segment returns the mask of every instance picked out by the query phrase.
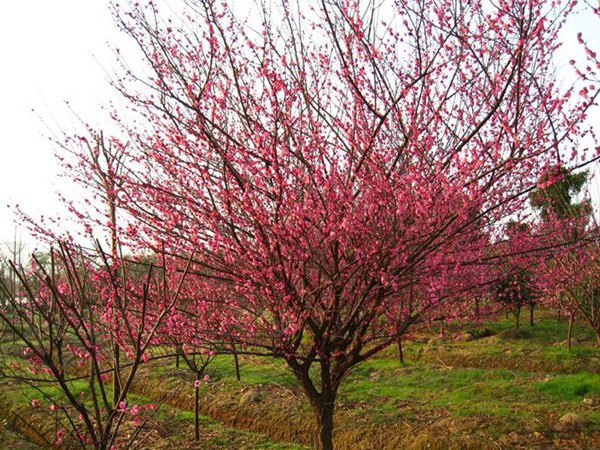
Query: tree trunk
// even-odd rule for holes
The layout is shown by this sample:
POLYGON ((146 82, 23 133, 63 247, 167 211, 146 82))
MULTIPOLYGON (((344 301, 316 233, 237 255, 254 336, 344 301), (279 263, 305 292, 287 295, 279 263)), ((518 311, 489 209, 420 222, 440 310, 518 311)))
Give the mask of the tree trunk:
POLYGON ((195 414, 194 418, 195 434, 195 440, 198 441, 200 440, 199 411, 199 405, 200 383, 200 377, 201 375, 199 371, 197 371, 195 381, 195 408, 194 412, 195 414))
MULTIPOLYGON (((111 256, 113 260, 112 264, 114 264, 118 256, 118 240, 116 222, 116 200, 114 192, 114 184, 110 190, 107 186, 107 202, 108 202, 111 238, 111 256)), ((114 361, 113 392, 113 405, 116 406, 121 394, 120 347, 115 338, 113 345, 114 361)), ((118 335, 120 326, 120 322, 118 318, 115 324, 116 328, 116 334, 118 335)), ((119 278, 119 273, 117 269, 114 269, 115 278, 119 278)))
POLYGON ((237 351, 235 346, 234 344, 232 345, 234 361, 235 366, 236 376, 237 381, 241 381, 240 367, 239 363, 239 359, 237 351))
POLYGON ((534 303, 530 303, 529 305, 530 319, 530 326, 533 327, 534 325, 534 309, 535 305, 534 303))
MULTIPOLYGON (((319 450, 333 450, 333 442, 332 438, 333 430, 333 421, 335 398, 335 393, 333 396, 327 400, 324 399, 321 404, 320 408, 317 412, 317 426, 319 431, 318 440, 315 447, 319 450)), ((331 396, 329 395, 323 395, 326 398, 331 396)))
POLYGON ((575 316, 575 312, 570 312, 569 319, 568 331, 567 342, 568 350, 570 351, 571 350, 572 342, 572 337, 573 325, 575 316))
POLYGON ((182 352, 182 346, 179 344, 177 344, 175 349, 176 351, 176 368, 180 368, 180 356, 182 352))
POLYGON ((516 324, 515 322, 516 328, 517 329, 519 329, 520 323, 520 307, 515 307, 514 312, 515 318, 516 324))
POLYGON ((120 397, 121 392, 120 367, 120 349, 119 344, 115 342, 113 346, 114 358, 114 371, 112 383, 113 393, 113 406, 116 407, 120 397))
POLYGON ((403 351, 402 340, 401 336, 398 336, 397 340, 398 352, 398 356, 400 364, 404 365, 404 356, 403 351))
POLYGON ((324 361, 320 361, 321 375, 321 391, 319 392, 309 374, 309 370, 310 366, 300 364, 295 360, 291 359, 287 361, 301 385, 313 409, 315 415, 317 428, 314 443, 317 450, 333 450, 333 423, 335 403, 339 383, 331 379, 330 366, 328 362, 324 361))

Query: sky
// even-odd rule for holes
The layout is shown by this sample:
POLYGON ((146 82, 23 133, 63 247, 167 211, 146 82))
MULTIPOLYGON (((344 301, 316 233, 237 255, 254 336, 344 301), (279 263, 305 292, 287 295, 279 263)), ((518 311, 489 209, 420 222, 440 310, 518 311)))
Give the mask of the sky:
MULTIPOLYGON (((0 174, 0 244, 12 241, 15 235, 13 207, 17 204, 32 217, 64 214, 56 193, 67 185, 57 176, 59 171, 54 155, 56 147, 48 138, 57 130, 75 128, 77 120, 75 113, 90 123, 100 125, 104 119, 99 106, 116 97, 108 82, 108 74, 116 68, 112 49, 132 46, 127 37, 117 30, 110 13, 108 0, 3 0, 0 11, 0 166, 3 170, 0 174)), ((595 29, 591 14, 581 14, 567 28, 562 58, 570 58, 573 54, 572 46, 576 41, 576 32, 581 31, 600 52, 600 29, 595 29)), ((26 242, 33 243, 21 226, 16 232, 26 242)), ((600 113, 596 121, 600 128, 600 113)))
POLYGON ((100 120, 99 106, 111 93, 104 70, 111 65, 112 51, 107 42, 117 42, 122 38, 114 26, 106 0, 19 0, 2 2, 0 12, 0 163, 3 170, 0 176, 0 243, 12 240, 15 232, 14 215, 8 205, 18 205, 33 216, 54 214, 62 209, 55 193, 60 187, 57 164, 54 155, 55 147, 47 138, 60 127, 68 127, 75 123, 75 117, 66 104, 67 100, 74 111, 91 121, 100 120))

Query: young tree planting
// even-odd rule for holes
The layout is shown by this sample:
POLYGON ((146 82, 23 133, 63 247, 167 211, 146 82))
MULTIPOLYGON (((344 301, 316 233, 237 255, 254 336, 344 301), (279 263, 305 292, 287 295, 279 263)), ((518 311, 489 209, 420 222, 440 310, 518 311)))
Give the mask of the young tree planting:
POLYGON ((181 304, 187 317, 219 317, 221 322, 207 333, 213 342, 284 359, 302 387, 317 417, 317 447, 331 450, 334 409, 338 388, 353 367, 399 339, 412 325, 436 319, 459 320, 474 312, 470 300, 493 280, 486 268, 511 254, 496 244, 500 225, 522 209, 545 169, 555 166, 575 139, 587 131, 582 121, 597 97, 597 56, 588 50, 589 67, 580 72, 581 83, 562 91, 554 80, 552 58, 558 44, 557 34, 574 5, 536 0, 493 3, 474 1, 383 2, 367 1, 257 2, 247 21, 233 13, 240 3, 215 0, 189 1, 181 17, 171 20, 152 1, 114 9, 120 25, 137 43, 148 69, 139 73, 128 71, 114 83, 130 104, 126 118, 113 112, 126 137, 129 169, 117 176, 123 205, 134 224, 123 238, 132 245, 158 250, 164 243, 167 253, 182 258, 194 254, 193 289, 185 292, 199 300, 181 304))
MULTIPOLYGON (((523 307, 529 307, 529 322, 532 327, 534 323, 534 309, 539 296, 539 287, 536 279, 539 275, 535 269, 540 255, 545 247, 546 239, 542 239, 534 232, 534 228, 526 223, 516 222, 511 220, 506 227, 506 236, 496 250, 505 256, 497 268, 499 281, 495 282, 493 295, 503 304, 507 311, 511 311, 515 319, 515 327, 519 329, 521 311, 523 307)), ((551 247, 550 252, 554 251, 551 247)))
POLYGON ((593 293, 589 291, 589 280, 585 282, 588 286, 575 289, 574 286, 590 276, 589 270, 593 270, 593 257, 597 230, 597 226, 589 226, 592 215, 592 205, 589 198, 577 201, 577 197, 581 194, 588 179, 588 171, 574 172, 561 165, 549 168, 541 178, 536 189, 530 195, 531 206, 539 213, 540 220, 537 226, 537 232, 550 248, 556 243, 581 241, 573 250, 569 249, 559 252, 552 252, 546 256, 546 262, 537 271, 537 275, 543 279, 549 302, 555 304, 569 316, 569 323, 567 337, 567 347, 571 349, 573 326, 577 313, 583 311, 584 315, 593 328, 594 319, 590 320, 594 315, 594 308, 585 307, 587 303, 594 304, 593 293))
POLYGON ((51 445, 109 450, 117 445, 129 446, 148 431, 145 426, 155 406, 132 404, 129 399, 134 379, 140 367, 149 357, 159 329, 174 310, 189 266, 172 276, 162 267, 156 268, 151 265, 141 280, 128 276, 133 264, 121 260, 113 261, 100 249, 94 256, 63 244, 57 249, 51 250, 49 264, 42 264, 35 256, 31 268, 26 270, 11 263, 11 268, 18 280, 18 289, 13 293, 9 285, 0 279, 0 291, 7 303, 0 307, 0 319, 5 327, 13 333, 24 346, 23 355, 28 360, 24 363, 5 357, 1 369, 2 377, 31 387, 39 394, 30 400, 32 407, 51 414, 56 428, 56 440, 45 442, 51 445), (116 345, 123 350, 121 378, 116 397, 111 394, 111 379, 117 376, 113 350, 116 345), (125 435, 119 432, 126 422, 131 432, 125 435), (120 276, 114 275, 117 266, 120 276), (123 325, 115 328, 115 322, 123 325))
MULTIPOLYGON (((547 285, 548 294, 558 301, 559 306, 567 310, 579 313, 586 323, 595 333, 598 346, 600 346, 600 263, 599 259, 600 251, 597 228, 587 241, 583 242, 569 254, 560 254, 549 264, 547 277, 549 278, 547 285)), ((569 337, 569 349, 570 343, 572 324, 570 324, 569 337)))

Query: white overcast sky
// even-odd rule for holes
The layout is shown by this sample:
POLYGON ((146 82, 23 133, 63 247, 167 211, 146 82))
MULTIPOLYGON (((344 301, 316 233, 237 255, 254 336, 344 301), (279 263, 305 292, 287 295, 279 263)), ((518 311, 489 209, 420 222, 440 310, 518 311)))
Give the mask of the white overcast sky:
MULTIPOLYGON (((64 103, 68 101, 73 109, 92 124, 100 124, 102 116, 97 107, 113 96, 104 72, 115 69, 109 43, 120 48, 130 43, 114 26, 108 7, 108 0, 0 0, 0 168, 0 243, 12 241, 14 232, 14 217, 7 205, 18 204, 31 215, 55 215, 61 210, 55 194, 61 187, 53 154, 55 148, 44 136, 49 133, 43 120, 55 131, 60 125, 68 128, 73 119, 64 103)), ((569 27, 565 35, 566 47, 564 53, 570 57, 571 47, 576 41, 576 30, 582 31, 587 39, 594 41, 594 47, 600 51, 600 30, 589 13, 580 15, 569 27)))
POLYGON ((13 214, 7 205, 18 204, 33 216, 54 214, 61 209, 55 194, 60 184, 57 179, 58 170, 54 158, 54 146, 46 139, 49 132, 42 120, 52 129, 57 129, 55 122, 73 121, 64 102, 68 100, 74 109, 92 121, 99 119, 97 105, 105 101, 107 95, 111 95, 102 66, 110 65, 111 53, 106 41, 117 41, 122 38, 116 30, 105 0, 2 0, 0 8, 0 161, 2 169, 0 173, 0 242, 11 241, 14 233, 13 214))

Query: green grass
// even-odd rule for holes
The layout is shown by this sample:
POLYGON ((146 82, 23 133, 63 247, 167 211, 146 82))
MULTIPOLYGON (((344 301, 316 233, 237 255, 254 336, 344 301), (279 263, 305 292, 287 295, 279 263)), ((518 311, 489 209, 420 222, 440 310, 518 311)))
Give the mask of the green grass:
MULTIPOLYGON (((283 385, 292 385, 296 383, 294 375, 289 371, 281 360, 273 360, 265 358, 252 358, 250 359, 241 357, 239 358, 242 375, 242 382, 245 384, 264 384, 275 383, 283 385)), ((214 358, 204 372, 210 376, 211 381, 227 380, 235 385, 235 368, 233 356, 227 355, 222 355, 214 358)), ((193 380, 193 373, 187 368, 183 362, 180 365, 179 373, 175 375, 172 373, 175 367, 174 358, 165 365, 160 365, 156 367, 156 372, 173 379, 178 380, 181 373, 188 374, 193 380)))
POLYGON ((554 376, 547 381, 536 384, 536 388, 547 395, 556 398, 567 401, 576 402, 580 402, 584 397, 591 396, 595 396, 600 397, 600 375, 584 373, 579 374, 554 376))
MULTIPOLYGON (((510 331, 515 329, 514 321, 510 319, 501 319, 496 322, 486 323, 485 326, 495 331, 499 334, 505 333, 509 336, 505 340, 523 341, 538 344, 551 344, 562 341, 567 340, 568 324, 568 320, 558 320, 554 318, 546 318, 543 320, 535 320, 533 328, 525 321, 520 324, 520 330, 530 336, 524 339, 510 339, 510 331)), ((583 340, 594 340, 595 336, 592 330, 584 324, 579 322, 575 322, 573 328, 573 335, 574 339, 583 340)))
MULTIPOLYGON (((242 375, 242 382, 249 384, 263 384, 276 383, 284 385, 292 385, 296 383, 294 375, 289 371, 281 360, 272 360, 264 358, 256 358, 250 359, 244 358, 240 358, 240 364, 242 375)), ((207 368, 207 372, 214 380, 224 379, 235 380, 235 370, 234 361, 232 356, 217 356, 207 368)))
MULTIPOLYGON (((494 417, 505 419, 512 430, 518 427, 518 423, 551 411, 565 411, 581 408, 581 400, 585 395, 600 396, 600 377, 579 367, 600 356, 597 348, 574 346, 571 351, 551 344, 565 339, 568 323, 552 319, 539 320, 533 328, 524 322, 522 328, 528 332, 516 338, 509 331, 514 329, 514 321, 502 319, 497 322, 484 324, 472 329, 490 329, 495 335, 466 342, 447 341, 440 344, 443 352, 453 355, 459 352, 488 357, 513 364, 534 357, 543 369, 547 361, 562 367, 566 372, 579 371, 572 375, 553 373, 548 381, 537 371, 513 370, 502 368, 444 367, 443 361, 419 361, 415 356, 430 344, 406 342, 405 349, 409 362, 403 366, 398 363, 395 347, 354 368, 340 388, 339 402, 346 405, 369 404, 369 418, 375 423, 388 423, 417 416, 421 413, 441 408, 457 418, 479 417, 494 417), (408 408, 399 408, 397 404, 410 404, 408 408)), ((296 385, 296 380, 280 361, 272 361, 255 358, 241 360, 242 385, 296 385)), ((216 358, 206 371, 217 380, 228 380, 221 389, 239 389, 239 384, 234 380, 235 374, 233 360, 229 355, 216 358)), ((594 336, 584 325, 576 324, 574 336, 580 339, 592 340, 594 336)), ((589 414, 589 418, 593 424, 600 426, 599 415, 589 414)))
MULTIPOLYGON (((406 341, 404 347, 407 363, 401 366, 397 359, 396 348, 392 348, 352 369, 351 373, 341 386, 338 399, 341 410, 353 414, 354 419, 386 427, 403 422, 434 425, 438 417, 450 418, 462 424, 464 434, 483 433, 499 439, 507 434, 541 432, 554 437, 556 420, 567 411, 585 416, 588 432, 600 431, 600 411, 582 403, 582 398, 591 397, 596 405, 600 400, 600 349, 589 346, 595 336, 583 324, 575 324, 573 350, 553 345, 566 339, 567 323, 550 318, 537 321, 532 329, 524 319, 521 327, 528 332, 514 335, 514 321, 502 319, 497 322, 467 326, 455 332, 490 329, 494 334, 469 341, 455 341, 448 339, 434 344, 406 341)), ((236 381, 233 356, 219 356, 206 368, 212 382, 202 385, 202 399, 213 398, 217 405, 220 394, 237 404, 236 396, 250 385, 260 394, 260 403, 270 412, 279 411, 284 415, 291 405, 299 414, 312 415, 307 401, 300 394, 295 397, 297 405, 273 404, 265 388, 300 391, 296 379, 282 361, 256 357, 240 358, 242 381, 236 381)), ((202 427, 210 431, 210 448, 236 448, 240 442, 251 442, 255 449, 295 449, 303 447, 275 443, 260 435, 244 432, 216 424, 207 417, 202 417, 202 427)), ((151 375, 166 386, 193 391, 193 374, 182 365, 180 370, 174 370, 174 360, 168 359, 152 368, 151 375)), ((156 416, 160 420, 172 420, 183 428, 193 422, 193 412, 167 407, 156 416)), ((40 398, 39 393, 28 387, 3 391, 15 403, 19 399, 40 398)), ((130 404, 154 403, 152 398, 131 394, 130 404)), ((59 400, 62 394, 58 388, 46 385, 43 393, 59 400)), ((85 380, 74 384, 75 390, 89 397, 89 389, 85 380)))
MULTIPOLYGON (((502 319, 497 322, 464 326, 453 330, 454 334, 448 333, 449 337, 471 331, 476 335, 483 330, 492 331, 493 335, 467 341, 454 341, 450 338, 432 346, 421 342, 406 342, 405 353, 409 360, 433 363, 446 361, 449 366, 483 367, 487 368, 502 367, 538 372, 555 371, 566 373, 576 373, 583 372, 600 373, 600 353, 595 345, 595 335, 588 327, 581 323, 576 322, 574 329, 573 346, 569 352, 565 344, 568 325, 567 321, 559 321, 553 318, 536 321, 535 327, 530 327, 527 323, 523 324, 520 332, 515 333, 514 321, 502 319)), ((389 350, 385 355, 393 355, 389 350)))
MULTIPOLYGON (((448 410, 456 417, 476 415, 492 415, 525 418, 532 416, 532 412, 528 410, 520 410, 519 406, 526 400, 539 399, 539 393, 531 385, 532 375, 525 373, 521 373, 505 370, 468 369, 454 368, 450 370, 424 366, 411 366, 383 374, 374 383, 367 374, 376 372, 377 368, 391 366, 395 361, 376 360, 365 364, 361 371, 355 372, 341 388, 340 398, 355 402, 368 402, 374 399, 382 399, 391 404, 395 401, 405 401, 414 402, 416 406, 424 409, 441 408, 448 410)), ((390 409, 379 405, 383 415, 387 415, 390 409)))
MULTIPOLYGON (((61 403, 67 400, 65 394, 58 385, 50 383, 45 383, 37 387, 22 383, 19 384, 13 383, 10 389, 6 388, 2 389, 3 397, 10 402, 16 404, 21 404, 25 403, 30 404, 33 399, 39 400, 44 404, 48 404, 51 402, 61 403)), ((69 386, 74 394, 80 396, 85 399, 89 398, 90 391, 87 382, 80 380, 69 383, 69 386)))
MULTIPOLYGON (((227 449, 232 448, 232 442, 240 442, 240 448, 284 450, 306 450, 305 446, 273 442, 263 435, 247 431, 240 430, 217 423, 202 414, 200 418, 201 436, 201 443, 192 445, 199 445, 203 448, 216 449, 220 448, 227 449)), ((12 384, 10 389, 5 388, 0 390, 1 408, 20 408, 22 413, 31 410, 31 399, 39 399, 42 403, 42 408, 46 408, 51 402, 64 403, 68 400, 58 386, 48 384, 39 389, 23 384, 12 384)), ((168 438, 181 443, 191 439, 191 425, 194 421, 195 416, 193 411, 177 409, 167 405, 162 405, 153 415, 154 419, 167 424, 174 420, 178 425, 172 426, 166 425, 174 434, 168 438)), ((23 450, 37 447, 32 444, 20 439, 18 435, 0 427, 0 444, 10 441, 13 449, 23 450)), ((153 403, 153 399, 132 392, 128 397, 129 405, 153 403)), ((78 380, 70 384, 75 392, 84 392, 84 399, 89 398, 89 387, 85 381, 78 380)), ((204 384, 200 390, 205 394, 208 388, 204 384)), ((255 381, 262 380, 262 377, 256 377, 255 381)), ((0 417, 1 421, 7 418, 0 417)), ((112 394, 109 389, 108 395, 112 394)), ((5 414, 10 412, 5 410, 5 414)))

